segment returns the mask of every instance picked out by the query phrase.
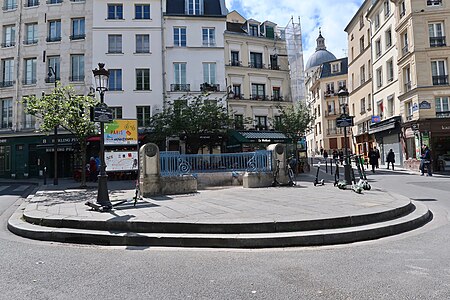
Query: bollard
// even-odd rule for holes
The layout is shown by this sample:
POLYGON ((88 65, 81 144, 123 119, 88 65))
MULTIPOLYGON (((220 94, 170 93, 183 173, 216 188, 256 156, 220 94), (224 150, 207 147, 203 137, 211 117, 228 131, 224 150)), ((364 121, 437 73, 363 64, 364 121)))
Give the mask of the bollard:
POLYGON ((327 174, 328 172, 328 166, 327 159, 325 159, 325 170, 327 174))
POLYGON ((48 168, 44 167, 43 175, 44 179, 44 183, 42 184, 46 185, 47 183, 47 177, 46 179, 47 174, 46 173, 47 169, 48 168))
POLYGON ((332 176, 333 172, 333 162, 330 158, 330 173, 332 176))

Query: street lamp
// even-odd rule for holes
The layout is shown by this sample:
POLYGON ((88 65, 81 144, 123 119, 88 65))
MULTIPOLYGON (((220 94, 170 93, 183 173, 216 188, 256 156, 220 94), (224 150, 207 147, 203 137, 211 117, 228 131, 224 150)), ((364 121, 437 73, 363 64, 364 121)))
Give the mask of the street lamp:
MULTIPOLYGON (((100 157, 101 161, 100 170, 98 177, 98 187, 97 202, 104 210, 108 210, 112 208, 112 205, 109 199, 108 189, 107 184, 107 178, 105 161, 104 140, 104 122, 100 122, 100 157)), ((99 92, 101 105, 102 107, 104 104, 104 93, 108 90, 109 72, 108 70, 104 68, 105 63, 98 63, 99 68, 92 71, 95 79, 96 89, 99 92)))
MULTIPOLYGON (((343 126, 344 130, 344 178, 346 185, 347 185, 351 184, 352 180, 351 179, 351 166, 348 151, 347 128, 347 126, 343 126)), ((342 109, 342 113, 340 117, 343 118, 349 118, 349 115, 347 114, 348 100, 349 93, 345 87, 341 87, 341 88, 338 92, 338 96, 339 104, 342 109)))
MULTIPOLYGON (((57 124, 54 128, 54 176, 53 183, 54 185, 58 185, 58 178, 57 161, 57 157, 58 139, 58 135, 57 128, 58 130, 58 126, 57 124)), ((50 66, 49 65, 48 76, 50 79, 53 75, 54 77, 55 90, 56 92, 57 85, 57 81, 58 79, 56 73, 56 64, 54 67, 50 66)))

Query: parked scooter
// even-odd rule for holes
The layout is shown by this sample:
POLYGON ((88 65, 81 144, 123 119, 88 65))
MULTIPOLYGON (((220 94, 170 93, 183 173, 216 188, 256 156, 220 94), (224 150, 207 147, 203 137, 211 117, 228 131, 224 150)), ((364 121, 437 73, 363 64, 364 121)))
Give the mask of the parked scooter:
POLYGON ((314 183, 314 187, 315 186, 319 184, 323 186, 324 184, 324 179, 319 180, 318 177, 319 179, 319 173, 321 164, 320 160, 317 165, 317 170, 315 179, 314 183))
POLYGON ((355 156, 356 160, 356 164, 360 178, 358 185, 359 185, 365 190, 370 190, 371 188, 370 184, 368 182, 364 168, 364 167, 361 160, 362 155, 357 155, 355 156))

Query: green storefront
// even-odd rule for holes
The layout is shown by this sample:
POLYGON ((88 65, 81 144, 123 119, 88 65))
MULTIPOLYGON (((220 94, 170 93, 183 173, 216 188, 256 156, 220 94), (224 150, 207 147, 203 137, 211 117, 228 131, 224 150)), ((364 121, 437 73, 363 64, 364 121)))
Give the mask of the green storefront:
MULTIPOLYGON (((54 137, 52 136, 34 134, 26 135, 16 135, 4 135, 0 137, 0 178, 14 179, 33 178, 42 177, 44 168, 47 167, 47 177, 52 178, 54 173, 54 137)), ((72 177, 75 166, 77 152, 74 148, 77 141, 71 134, 58 134, 58 178, 72 177)))

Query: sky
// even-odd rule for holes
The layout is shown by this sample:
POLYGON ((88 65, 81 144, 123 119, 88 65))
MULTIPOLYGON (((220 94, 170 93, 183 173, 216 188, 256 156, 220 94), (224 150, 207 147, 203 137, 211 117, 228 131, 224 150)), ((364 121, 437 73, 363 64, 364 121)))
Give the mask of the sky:
POLYGON ((364 0, 262 0, 225 0, 227 8, 230 12, 234 10, 238 11, 242 16, 248 19, 252 18, 261 22, 268 20, 273 22, 281 27, 285 27, 293 16, 294 22, 298 23, 299 17, 302 31, 304 58, 304 63, 314 53, 316 45, 316 40, 320 26, 328 50, 338 58, 347 57, 347 35, 344 30, 364 0))

